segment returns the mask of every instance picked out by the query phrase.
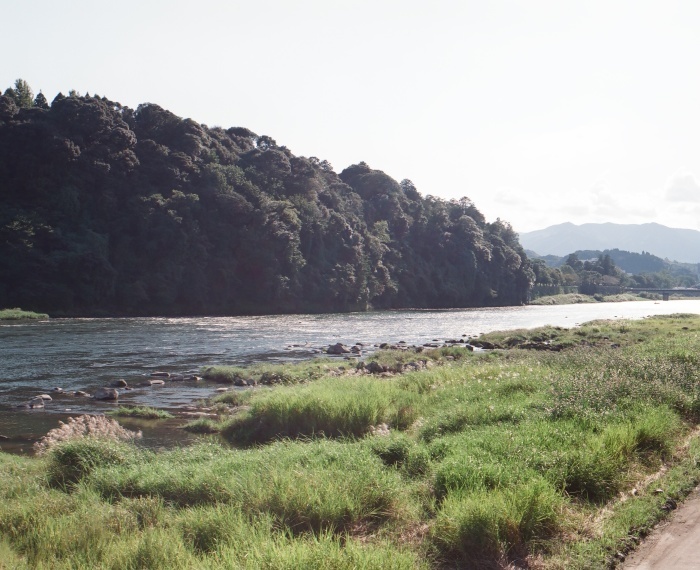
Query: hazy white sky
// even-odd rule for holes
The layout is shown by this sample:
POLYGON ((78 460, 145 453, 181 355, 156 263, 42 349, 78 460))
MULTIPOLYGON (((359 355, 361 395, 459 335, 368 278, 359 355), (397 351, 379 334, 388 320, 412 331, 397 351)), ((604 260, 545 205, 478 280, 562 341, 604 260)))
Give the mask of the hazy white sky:
POLYGON ((3 31, 0 35, 0 87, 3 91, 21 77, 50 100, 60 91, 99 94, 132 107, 147 101, 211 126, 242 126, 270 136, 296 154, 329 160, 337 172, 361 160, 397 179, 410 178, 421 192, 448 199, 469 196, 490 222, 499 217, 524 232, 563 222, 658 223, 700 230, 700 4, 697 0, 461 0, 157 0, 64 0, 3 1, 3 31))

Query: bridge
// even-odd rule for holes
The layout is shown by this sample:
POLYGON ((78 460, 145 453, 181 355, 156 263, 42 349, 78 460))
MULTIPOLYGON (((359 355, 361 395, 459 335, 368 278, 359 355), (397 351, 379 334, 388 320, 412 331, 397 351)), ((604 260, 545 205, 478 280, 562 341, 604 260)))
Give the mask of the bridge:
POLYGON ((661 294, 664 301, 669 301, 670 295, 680 294, 678 295, 700 296, 700 289, 696 288, 624 288, 624 292, 637 293, 645 292, 661 294))

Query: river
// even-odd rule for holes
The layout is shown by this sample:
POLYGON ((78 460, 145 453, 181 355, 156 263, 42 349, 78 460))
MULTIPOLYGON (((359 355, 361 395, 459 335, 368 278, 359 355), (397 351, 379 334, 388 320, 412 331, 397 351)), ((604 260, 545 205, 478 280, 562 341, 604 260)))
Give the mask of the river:
POLYGON ((552 325, 570 327, 595 319, 637 319, 657 314, 686 313, 700 314, 700 300, 679 300, 549 306, 534 306, 449 310, 416 310, 337 314, 240 317, 83 319, 52 319, 44 321, 0 322, 0 435, 11 438, 0 442, 0 449, 6 449, 10 440, 15 451, 57 425, 59 419, 85 412, 98 413, 114 408, 115 404, 69 395, 78 390, 89 392, 121 378, 136 389, 120 392, 120 404, 143 405, 178 410, 213 394, 217 386, 208 383, 170 382, 161 387, 142 387, 151 373, 158 370, 181 374, 200 373, 203 367, 218 364, 246 364, 265 361, 280 362, 304 359, 317 355, 320 349, 338 342, 349 344, 360 343, 370 347, 382 342, 416 344, 474 336, 491 331, 552 325), (43 410, 27 410, 16 407, 42 392, 54 397, 43 410), (60 387, 66 394, 58 395, 50 390, 60 387))

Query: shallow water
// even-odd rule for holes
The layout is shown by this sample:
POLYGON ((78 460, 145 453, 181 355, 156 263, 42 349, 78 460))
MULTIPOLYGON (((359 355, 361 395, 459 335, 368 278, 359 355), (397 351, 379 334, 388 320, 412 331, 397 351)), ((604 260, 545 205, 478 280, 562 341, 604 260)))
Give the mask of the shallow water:
MULTIPOLYGON (((151 373, 158 370, 181 374, 200 374, 203 367, 219 364, 245 364, 264 361, 280 362, 311 358, 319 353, 320 349, 337 342, 352 344, 360 342, 371 350, 377 343, 404 341, 409 344, 422 344, 436 340, 458 339, 492 331, 548 325, 571 326, 595 319, 641 318, 652 315, 683 312, 700 314, 700 300, 660 302, 599 303, 582 305, 534 306, 457 310, 394 311, 340 314, 239 317, 100 319, 53 319, 45 321, 0 322, 0 434, 11 438, 0 442, 0 449, 19 449, 38 438, 68 415, 103 412, 114 408, 115 404, 70 395, 79 389, 89 393, 118 379, 124 379, 134 389, 120 392, 119 403, 127 405, 146 405, 178 411, 198 400, 211 396, 219 386, 203 382, 168 382, 163 386, 144 386, 151 373), (43 410, 27 410, 16 407, 42 392, 53 397, 43 410), (63 388, 63 395, 52 392, 55 387, 63 388)), ((189 439, 169 424, 156 423, 158 429, 146 426, 147 445, 157 446, 180 440, 174 435, 177 431, 185 442, 189 439)))

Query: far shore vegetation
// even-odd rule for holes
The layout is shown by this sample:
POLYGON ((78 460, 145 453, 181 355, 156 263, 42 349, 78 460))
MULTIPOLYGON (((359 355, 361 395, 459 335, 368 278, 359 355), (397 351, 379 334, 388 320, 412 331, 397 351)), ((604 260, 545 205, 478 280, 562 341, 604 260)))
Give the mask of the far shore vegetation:
POLYGON ((661 296, 650 294, 637 294, 623 293, 611 295, 606 295, 598 294, 592 295, 577 293, 568 293, 564 294, 544 296, 534 299, 528 303, 531 305, 555 305, 578 304, 604 302, 618 302, 645 301, 661 299, 661 296))
POLYGON ((34 458, 0 453, 0 568, 104 569, 141 568, 424 569, 529 567, 545 570, 612 568, 700 482, 700 316, 679 314, 634 321, 594 321, 575 328, 548 327, 489 333, 473 341, 491 350, 472 351, 463 346, 380 351, 361 361, 330 360, 247 371, 222 368, 209 371, 231 385, 240 377, 255 385, 225 392, 205 404, 217 417, 197 420, 188 429, 202 434, 199 444, 157 452, 138 445, 138 434, 119 429, 114 419, 73 420, 38 442, 34 458))
POLYGON ((19 308, 13 308, 9 309, 0 309, 0 320, 12 320, 35 319, 48 319, 50 315, 43 313, 39 313, 28 311, 23 310, 19 308))

